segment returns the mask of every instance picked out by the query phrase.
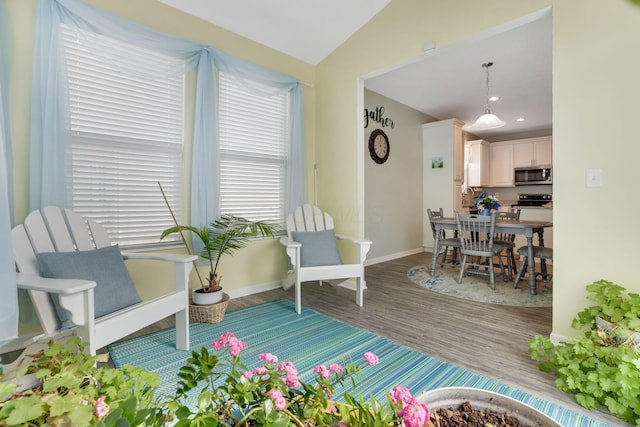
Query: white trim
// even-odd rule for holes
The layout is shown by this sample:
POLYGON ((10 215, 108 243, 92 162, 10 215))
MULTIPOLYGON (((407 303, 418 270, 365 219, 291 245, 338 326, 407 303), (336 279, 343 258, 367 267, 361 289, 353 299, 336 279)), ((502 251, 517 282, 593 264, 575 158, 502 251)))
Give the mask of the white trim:
POLYGON ((15 351, 24 349, 25 347, 34 342, 40 337, 44 336, 44 331, 39 331, 41 332, 36 332, 25 335, 21 335, 10 341, 4 345, 0 347, 0 353, 9 353, 15 351))
POLYGON ((366 266, 372 265, 404 257, 416 254, 425 252, 425 250, 421 247, 409 250, 386 255, 379 257, 371 259, 367 259, 364 264, 366 266))
POLYGON ((569 337, 552 332, 549 338, 551 342, 555 345, 556 345, 567 340, 568 338, 569 337))
POLYGON ((230 298, 237 298, 251 295, 268 291, 282 288, 282 280, 276 281, 254 285, 233 290, 226 292, 230 298))

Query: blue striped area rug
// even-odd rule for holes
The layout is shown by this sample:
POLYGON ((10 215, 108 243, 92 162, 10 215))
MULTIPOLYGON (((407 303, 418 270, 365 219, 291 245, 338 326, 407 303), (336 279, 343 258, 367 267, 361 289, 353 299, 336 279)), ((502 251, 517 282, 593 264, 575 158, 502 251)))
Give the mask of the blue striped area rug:
MULTIPOLYGON (((190 327, 192 350, 198 350, 203 346, 207 347, 223 333, 230 330, 249 347, 242 352, 242 361, 250 369, 262 365, 257 359, 258 354, 268 352, 277 355, 280 361, 291 361, 296 365, 301 381, 311 382, 314 376, 312 370, 317 364, 342 363, 349 362, 365 366, 362 356, 367 351, 373 352, 380 357, 380 364, 361 370, 357 393, 350 389, 350 384, 346 384, 344 389, 336 389, 336 397, 347 391, 353 394, 361 393, 366 397, 371 391, 380 401, 385 401, 385 392, 400 383, 416 395, 423 391, 450 386, 460 386, 482 388, 506 395, 529 404, 566 426, 608 426, 586 416, 506 385, 406 347, 362 329, 357 328, 304 307, 301 315, 296 315, 292 301, 277 300, 228 312, 221 324, 192 323, 190 327)), ((162 381, 156 396, 173 395, 177 381, 177 372, 191 352, 175 350, 175 330, 168 329, 109 345, 109 351, 114 364, 118 367, 128 364, 139 366, 159 374, 162 381)), ((196 402, 194 393, 191 404, 196 402)))

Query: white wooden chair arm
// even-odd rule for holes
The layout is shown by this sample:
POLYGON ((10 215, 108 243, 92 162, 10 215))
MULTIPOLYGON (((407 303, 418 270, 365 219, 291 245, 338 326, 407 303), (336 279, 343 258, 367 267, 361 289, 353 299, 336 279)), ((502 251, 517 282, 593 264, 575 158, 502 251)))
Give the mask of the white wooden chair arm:
POLYGON ((82 292, 95 287, 96 283, 92 281, 76 279, 61 279, 45 278, 33 275, 21 273, 17 273, 17 286, 22 289, 40 291, 61 294, 72 294, 82 292))
POLYGON ((302 246, 301 243, 297 242, 291 238, 287 236, 284 236, 280 238, 280 243, 284 246, 288 248, 299 248, 302 246))
POLYGON ((29 274, 17 273, 17 284, 18 288, 34 291, 39 291, 58 294, 58 300, 60 305, 64 308, 69 311, 71 321, 77 325, 86 325, 94 316, 94 309, 93 290, 97 283, 93 281, 74 279, 61 279, 45 278, 29 274))
POLYGON ((177 263, 188 263, 194 261, 198 259, 197 255, 180 254, 162 253, 154 253, 134 252, 122 251, 123 258, 126 260, 129 259, 139 259, 167 261, 177 263))
POLYGON ((373 243, 370 240, 358 239, 354 237, 336 234, 336 238, 339 240, 347 240, 360 245, 370 245, 373 243))

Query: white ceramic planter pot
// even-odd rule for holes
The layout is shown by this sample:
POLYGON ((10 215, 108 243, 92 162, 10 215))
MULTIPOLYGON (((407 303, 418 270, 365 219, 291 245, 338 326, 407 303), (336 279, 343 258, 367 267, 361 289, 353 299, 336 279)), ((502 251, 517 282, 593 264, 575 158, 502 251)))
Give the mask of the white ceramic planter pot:
POLYGON ((525 426, 541 426, 562 427, 560 424, 545 414, 530 406, 522 402, 504 395, 481 389, 464 387, 446 387, 425 392, 418 396, 418 400, 426 404, 432 410, 451 407, 456 408, 466 401, 470 402, 471 406, 480 409, 492 408, 494 410, 501 412, 505 412, 516 418, 525 426))
POLYGON ((203 292, 201 288, 199 288, 192 291, 192 300, 193 304, 198 305, 209 305, 217 303, 221 301, 223 297, 223 292, 222 288, 215 292, 203 292))

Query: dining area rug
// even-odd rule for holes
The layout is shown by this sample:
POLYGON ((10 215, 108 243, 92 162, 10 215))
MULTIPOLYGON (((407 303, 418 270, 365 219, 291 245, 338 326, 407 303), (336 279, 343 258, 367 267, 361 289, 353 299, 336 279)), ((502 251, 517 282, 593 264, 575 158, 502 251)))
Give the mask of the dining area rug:
POLYGON ((548 283, 537 282, 537 294, 531 296, 527 277, 521 281, 517 289, 513 289, 513 281, 504 282, 500 274, 496 273, 495 280, 496 290, 491 289, 489 278, 485 276, 465 274, 461 284, 457 282, 459 275, 459 268, 445 267, 437 267, 435 275, 430 275, 430 263, 413 267, 407 271, 407 277, 415 284, 431 291, 455 297, 479 302, 512 306, 533 307, 552 307, 552 286, 548 283))
MULTIPOLYGON (((313 368, 319 364, 342 363, 349 362, 363 367, 356 392, 351 389, 350 382, 336 389, 336 396, 341 396, 345 392, 367 396, 371 393, 379 400, 386 401, 386 392, 396 385, 402 384, 415 395, 427 390, 451 386, 473 387, 489 390, 509 396, 536 408, 566 426, 586 426, 603 427, 607 425, 583 414, 544 399, 412 349, 380 336, 337 320, 307 308, 298 316, 291 301, 281 299, 231 311, 226 314, 223 322, 218 324, 190 323, 191 349, 198 352, 202 346, 210 349, 210 343, 229 330, 248 345, 241 355, 243 362, 249 370, 260 365, 258 354, 268 352, 275 354, 282 361, 291 361, 297 367, 301 381, 311 382, 314 376, 313 368), (377 365, 368 367, 362 356, 367 350, 374 353, 381 359, 377 365)), ((173 395, 177 381, 177 372, 191 352, 175 350, 175 329, 167 329, 109 345, 110 356, 116 367, 131 364, 159 374, 161 383, 156 396, 173 395)), ((196 394, 189 398, 188 404, 196 407, 196 394)))

